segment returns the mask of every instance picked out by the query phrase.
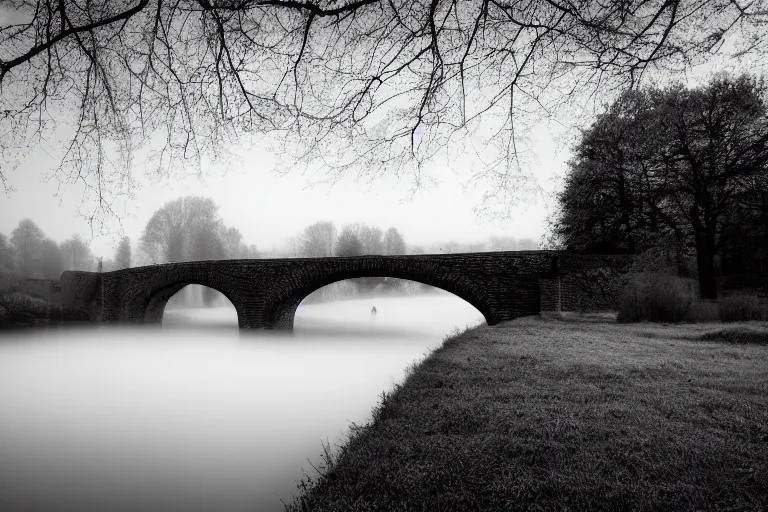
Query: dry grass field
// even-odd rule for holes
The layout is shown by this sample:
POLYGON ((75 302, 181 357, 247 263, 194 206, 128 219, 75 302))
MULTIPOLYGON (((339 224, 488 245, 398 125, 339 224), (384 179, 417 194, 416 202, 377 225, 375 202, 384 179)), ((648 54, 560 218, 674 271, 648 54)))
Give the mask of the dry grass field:
POLYGON ((530 317, 491 327, 478 327, 447 340, 444 345, 411 370, 405 382, 383 397, 368 426, 353 426, 347 445, 330 451, 320 477, 308 478, 300 486, 300 495, 287 510, 342 511, 615 510, 768 510, 768 323, 671 325, 615 323, 610 315, 551 318, 530 317))

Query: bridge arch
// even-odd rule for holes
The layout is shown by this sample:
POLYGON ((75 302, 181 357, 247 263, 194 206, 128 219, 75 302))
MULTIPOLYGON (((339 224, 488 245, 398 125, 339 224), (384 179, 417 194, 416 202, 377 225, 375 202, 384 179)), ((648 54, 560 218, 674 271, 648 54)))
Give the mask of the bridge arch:
POLYGON ((180 279, 169 284, 167 283, 151 291, 143 306, 143 323, 162 323, 163 315, 168 301, 177 293, 188 285, 200 285, 216 291, 220 293, 234 306, 240 319, 240 310, 237 302, 233 298, 234 294, 228 294, 225 287, 212 283, 207 279, 180 279))
POLYGON ((283 288, 282 292, 273 296, 265 311, 265 320, 273 329, 293 329, 295 314, 302 301, 316 290, 337 282, 352 279, 371 277, 391 277, 421 283, 441 289, 462 299, 479 311, 488 323, 494 323, 495 318, 487 295, 481 286, 454 269, 430 263, 422 264, 410 262, 406 266, 396 261, 386 260, 379 262, 371 260, 372 264, 357 268, 340 268, 314 273, 301 272, 301 275, 286 279, 290 285, 283 288))

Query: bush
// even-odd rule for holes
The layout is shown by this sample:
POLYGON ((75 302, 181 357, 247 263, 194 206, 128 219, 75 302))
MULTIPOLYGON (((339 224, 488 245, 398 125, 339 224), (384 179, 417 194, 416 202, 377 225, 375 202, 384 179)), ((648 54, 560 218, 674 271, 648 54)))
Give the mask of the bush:
POLYGON ((33 324, 41 322, 76 321, 87 321, 91 318, 88 312, 56 305, 42 299, 19 292, 0 292, 0 319, 3 325, 26 324, 33 324))
POLYGON ((691 304, 687 312, 684 317, 683 321, 687 323, 702 323, 719 322, 720 318, 719 305, 717 301, 711 300, 694 300, 691 304))
POLYGON ((714 341, 738 344, 768 344, 768 331, 745 328, 726 328, 715 331, 703 333, 699 338, 704 341, 714 341))
POLYGON ((683 320, 696 296, 696 286, 695 281, 663 273, 636 273, 628 276, 620 298, 618 322, 637 322, 644 321, 677 323, 683 320))
POLYGON ((733 322, 757 320, 758 321, 768 319, 768 314, 766 314, 766 308, 757 296, 742 294, 740 295, 735 295, 722 298, 719 302, 719 313, 721 321, 726 322, 733 322))

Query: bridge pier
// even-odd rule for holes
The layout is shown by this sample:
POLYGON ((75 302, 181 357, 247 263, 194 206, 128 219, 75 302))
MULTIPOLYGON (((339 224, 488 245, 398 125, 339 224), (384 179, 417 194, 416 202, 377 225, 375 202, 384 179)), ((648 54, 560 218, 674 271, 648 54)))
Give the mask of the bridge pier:
POLYGON ((235 305, 238 315, 238 324, 240 328, 279 330, 293 330, 296 310, 304 297, 298 298, 292 297, 281 301, 273 303, 262 300, 239 300, 235 299, 235 305))

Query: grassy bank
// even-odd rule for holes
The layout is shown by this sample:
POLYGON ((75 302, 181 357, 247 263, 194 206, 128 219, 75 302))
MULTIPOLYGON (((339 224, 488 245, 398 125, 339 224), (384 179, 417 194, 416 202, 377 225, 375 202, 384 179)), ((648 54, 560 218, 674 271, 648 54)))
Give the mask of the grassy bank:
POLYGON ((353 428, 348 444, 330 456, 324 474, 306 488, 288 510, 373 511, 571 510, 765 510, 768 506, 768 324, 623 325, 599 319, 588 322, 547 320, 531 317, 492 327, 479 327, 449 340, 411 373, 402 386, 385 396, 370 425, 353 428))

